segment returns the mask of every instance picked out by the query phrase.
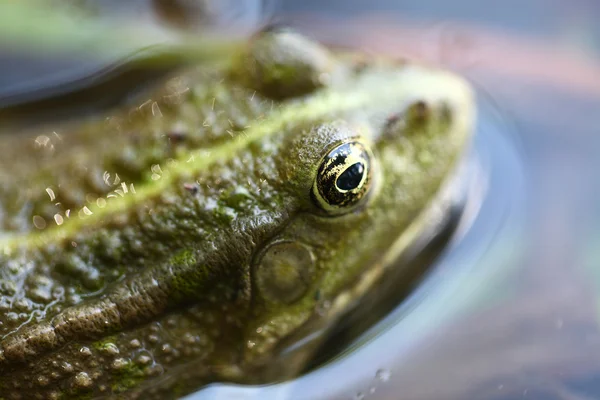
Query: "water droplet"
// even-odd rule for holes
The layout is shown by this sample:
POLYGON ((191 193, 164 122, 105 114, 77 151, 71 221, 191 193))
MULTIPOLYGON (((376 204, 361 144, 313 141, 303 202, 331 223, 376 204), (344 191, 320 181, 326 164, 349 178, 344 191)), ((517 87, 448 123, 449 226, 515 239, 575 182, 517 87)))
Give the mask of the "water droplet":
POLYGON ((66 373, 70 373, 74 371, 74 370, 73 366, 69 363, 65 361, 66 362, 61 363, 61 365, 62 371, 66 373))
POLYGON ((114 370, 121 370, 128 366, 129 363, 128 360, 127 360, 123 358, 117 358, 112 362, 111 367, 114 370))
POLYGON ((44 229, 46 226, 46 222, 44 218, 38 215, 35 215, 33 218, 33 223, 36 228, 42 230, 40 229, 44 229))
POLYGON ((109 355, 116 355, 120 353, 120 351, 118 347, 114 343, 110 343, 110 342, 104 344, 101 349, 102 352, 109 355))
POLYGON ((84 206, 79 212, 78 214, 79 218, 84 218, 93 214, 93 212, 86 206, 84 206))
POLYGON ((151 167, 151 171, 156 174, 162 174, 163 172, 159 164, 153 164, 151 167))
POLYGON ((138 357, 137 362, 140 365, 147 365, 153 360, 147 355, 143 354, 138 357))
POLYGON ((36 379, 38 384, 43 387, 48 385, 49 381, 49 380, 46 376, 40 375, 36 377, 36 379))
POLYGON ((109 181, 110 177, 110 173, 108 171, 104 171, 103 174, 103 179, 104 183, 108 186, 112 186, 111 185, 109 181))
POLYGON ((80 372, 75 376, 74 381, 74 385, 77 387, 81 388, 85 388, 90 387, 93 383, 92 379, 89 376, 86 372, 80 372))
POLYGON ((150 343, 154 343, 154 344, 159 342, 160 341, 160 337, 154 334, 150 334, 147 339, 150 343))
POLYGON ((91 350, 87 347, 84 346, 79 349, 79 352, 82 356, 87 357, 91 356, 92 354, 91 350))
POLYGON ((391 372, 387 370, 383 369, 379 369, 376 373, 376 378, 382 382, 388 382, 391 376, 391 372))
POLYGON ((37 137, 36 136, 35 143, 38 148, 41 148, 52 147, 53 150, 53 147, 51 141, 51 140, 48 136, 44 135, 41 135, 37 137))
POLYGON ((47 190, 46 191, 49 196, 51 201, 54 201, 56 198, 54 191, 49 187, 45 189, 47 190))
POLYGON ((59 214, 55 214, 54 217, 54 219, 57 225, 62 225, 64 221, 63 217, 59 214))
POLYGON ((162 117, 163 115, 157 102, 153 102, 151 108, 151 109, 153 116, 158 117, 162 117))

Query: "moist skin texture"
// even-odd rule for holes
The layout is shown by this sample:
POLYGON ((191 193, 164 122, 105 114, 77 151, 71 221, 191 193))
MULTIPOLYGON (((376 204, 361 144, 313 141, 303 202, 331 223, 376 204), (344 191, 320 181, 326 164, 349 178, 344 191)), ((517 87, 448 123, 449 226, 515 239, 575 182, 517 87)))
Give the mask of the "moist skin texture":
POLYGON ((469 86, 452 74, 409 63, 365 59, 351 55, 338 55, 290 31, 271 31, 255 38, 227 65, 203 66, 179 73, 134 107, 69 126, 44 128, 23 139, 3 139, 0 164, 0 399, 119 398, 174 399, 213 381, 258 382, 255 371, 275 360, 277 344, 293 335, 311 319, 332 317, 327 308, 343 308, 352 287, 366 286, 364 276, 376 277, 400 250, 399 241, 434 199, 466 147, 474 121, 473 101, 469 86))

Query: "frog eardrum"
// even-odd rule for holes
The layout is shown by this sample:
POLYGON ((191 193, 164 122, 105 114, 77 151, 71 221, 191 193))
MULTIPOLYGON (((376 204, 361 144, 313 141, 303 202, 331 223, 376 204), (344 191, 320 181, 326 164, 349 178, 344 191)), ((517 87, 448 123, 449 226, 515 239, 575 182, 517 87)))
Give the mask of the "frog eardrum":
POLYGON ((337 144, 322 160, 318 169, 312 191, 313 197, 318 206, 328 213, 334 215, 346 213, 353 210, 364 202, 368 196, 373 182, 374 157, 366 144, 356 139, 337 144))

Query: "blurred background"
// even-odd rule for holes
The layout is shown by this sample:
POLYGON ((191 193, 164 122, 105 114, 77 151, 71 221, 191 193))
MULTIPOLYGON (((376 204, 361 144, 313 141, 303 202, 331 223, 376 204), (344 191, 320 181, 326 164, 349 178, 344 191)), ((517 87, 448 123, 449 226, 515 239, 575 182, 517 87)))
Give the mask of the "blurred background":
MULTIPOLYGON (((330 45, 426 62, 452 69, 467 78, 477 88, 479 111, 478 133, 473 154, 476 185, 463 225, 425 280, 409 298, 350 343, 337 358, 293 381, 261 387, 213 385, 190 397, 196 399, 458 399, 578 399, 600 399, 600 24, 600 3, 593 0, 509 0, 501 2, 446 0, 214 1, 210 7, 203 1, 98 0, 76 2, 98 17, 122 22, 135 15, 137 24, 147 24, 157 36, 147 35, 147 44, 169 37, 171 30, 192 31, 207 24, 247 33, 269 22, 284 23, 330 45)), ((139 86, 159 77, 163 70, 141 71, 120 61, 126 52, 122 48, 95 58, 75 52, 58 57, 40 52, 29 54, 12 50, 0 52, 0 126, 38 119, 69 117, 114 105, 139 86), (37 113, 42 103, 47 115, 37 113)))

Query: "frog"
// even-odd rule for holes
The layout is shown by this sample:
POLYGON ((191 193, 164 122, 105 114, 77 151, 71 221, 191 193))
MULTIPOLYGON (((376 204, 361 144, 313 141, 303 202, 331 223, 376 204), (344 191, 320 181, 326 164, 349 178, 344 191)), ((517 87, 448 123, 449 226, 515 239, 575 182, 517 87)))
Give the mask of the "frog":
POLYGON ((465 79, 449 71, 412 61, 374 57, 331 48, 290 29, 270 29, 254 36, 228 60, 179 69, 151 90, 110 112, 57 126, 37 127, 28 135, 3 137, 3 155, 0 165, 0 399, 179 398, 213 382, 260 383, 263 371, 276 364, 286 344, 307 336, 319 322, 335 320, 377 282, 424 229, 470 147, 476 116, 473 91, 465 79))

